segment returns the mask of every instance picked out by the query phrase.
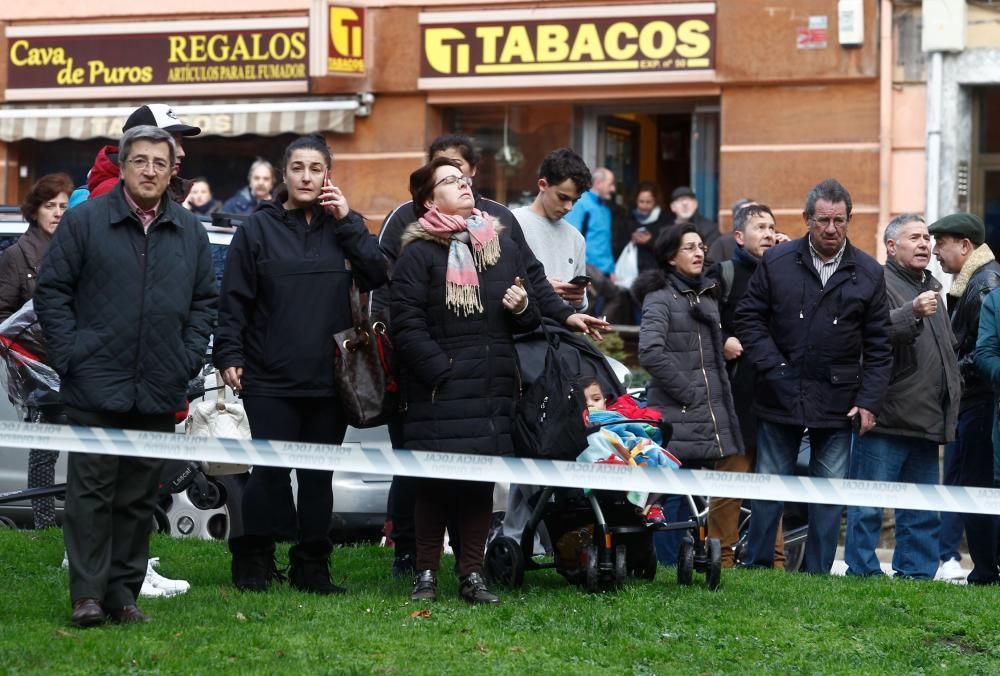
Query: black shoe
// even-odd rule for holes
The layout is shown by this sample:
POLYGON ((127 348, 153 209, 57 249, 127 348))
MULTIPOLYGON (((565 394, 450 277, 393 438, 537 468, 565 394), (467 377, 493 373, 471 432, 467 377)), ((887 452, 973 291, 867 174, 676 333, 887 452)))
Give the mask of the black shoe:
POLYGON ((234 586, 241 591, 266 592, 272 582, 284 580, 284 575, 277 567, 275 557, 275 546, 272 539, 250 536, 239 537, 229 540, 229 547, 232 553, 231 572, 234 586))
POLYGON ((415 557, 411 554, 405 554, 395 557, 392 566, 391 573, 394 578, 400 578, 407 577, 416 573, 416 564, 415 557))
POLYGON ((329 542, 317 542, 295 545, 289 549, 289 566, 288 579, 291 586, 301 591, 324 595, 341 594, 345 593, 346 589, 333 583, 330 578, 330 556, 332 548, 329 542))
POLYGON ((71 622, 75 625, 82 628, 94 626, 101 624, 105 621, 105 612, 98 600, 93 598, 82 598, 74 601, 71 622))
POLYGON ((459 591, 461 598, 470 603, 475 604, 496 604, 500 603, 500 599, 490 591, 482 577, 479 573, 472 573, 461 580, 459 591))
POLYGON ((431 570, 423 570, 416 577, 413 589, 410 597, 412 601, 435 601, 437 597, 437 580, 435 572, 431 570))

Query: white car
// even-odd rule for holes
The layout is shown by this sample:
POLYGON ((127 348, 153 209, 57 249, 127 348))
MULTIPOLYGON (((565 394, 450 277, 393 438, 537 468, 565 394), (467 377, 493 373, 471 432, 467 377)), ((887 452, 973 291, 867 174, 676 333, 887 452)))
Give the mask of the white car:
MULTIPOLYGON (((391 476, 336 472, 333 478, 334 510, 331 516, 331 535, 336 542, 378 537, 383 527, 391 476)), ((240 475, 219 477, 228 495, 227 503, 220 508, 204 510, 196 507, 190 490, 172 494, 164 507, 166 523, 161 519, 160 528, 176 536, 226 539, 232 531, 241 533, 240 508, 242 483, 240 475)), ((21 449, 0 447, 0 495, 26 488, 28 451, 21 449)), ((221 279, 227 252, 235 228, 204 223, 209 238, 217 278, 221 279)), ((0 207, 0 253, 14 243, 28 226, 16 207, 0 207)), ((29 501, 0 504, 0 517, 18 525, 30 525, 32 519, 29 501)), ((368 430, 357 430, 349 428, 346 441, 388 441, 388 430, 384 427, 368 430)), ((20 417, 6 396, 0 396, 0 421, 16 421, 20 417)), ((65 453, 62 453, 56 467, 56 483, 65 482, 65 453)), ((61 514, 61 503, 57 503, 57 514, 61 514)), ((215 375, 208 374, 213 386, 215 375)), ((183 425, 179 425, 178 432, 183 433, 183 425)))

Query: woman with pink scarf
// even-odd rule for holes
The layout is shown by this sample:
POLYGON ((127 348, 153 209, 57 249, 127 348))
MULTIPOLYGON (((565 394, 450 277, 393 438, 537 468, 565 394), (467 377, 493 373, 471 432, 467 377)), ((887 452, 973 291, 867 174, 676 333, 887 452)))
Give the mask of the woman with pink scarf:
MULTIPOLYGON (((529 305, 529 295, 524 287, 525 267, 522 251, 494 218, 475 209, 470 183, 454 160, 440 156, 410 175, 410 189, 418 220, 406 229, 391 285, 391 312, 397 358, 405 405, 403 431, 406 449, 487 455, 512 455, 512 419, 519 388, 513 335, 531 330, 538 324, 538 312, 529 305)), ((437 578, 446 524, 456 523, 461 546, 457 564, 460 597, 473 604, 500 602, 481 578, 483 555, 492 513, 493 482, 484 476, 478 481, 419 480, 415 516, 418 573, 411 597, 414 601, 434 601, 437 596, 437 578)))

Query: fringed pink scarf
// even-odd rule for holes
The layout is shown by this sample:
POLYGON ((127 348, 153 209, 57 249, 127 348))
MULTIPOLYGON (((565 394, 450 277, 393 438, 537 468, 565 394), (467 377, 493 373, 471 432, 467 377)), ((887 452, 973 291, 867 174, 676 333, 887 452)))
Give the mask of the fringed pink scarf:
POLYGON ((467 316, 483 310, 480 297, 479 281, 477 272, 496 264, 500 256, 500 249, 498 236, 493 218, 475 209, 468 218, 441 213, 435 206, 418 220, 425 231, 435 237, 450 241, 446 280, 446 305, 456 313, 467 316))

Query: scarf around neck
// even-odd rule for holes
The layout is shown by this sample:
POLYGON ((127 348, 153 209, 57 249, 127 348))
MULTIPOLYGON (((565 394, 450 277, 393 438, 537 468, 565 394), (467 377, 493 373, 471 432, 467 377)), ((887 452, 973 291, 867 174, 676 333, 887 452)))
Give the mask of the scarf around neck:
POLYGON ((494 219, 475 208, 467 219, 457 215, 443 214, 435 206, 418 219, 425 232, 435 237, 450 242, 446 278, 446 305, 457 314, 466 316, 483 311, 480 294, 478 273, 497 263, 500 256, 499 240, 494 219))

